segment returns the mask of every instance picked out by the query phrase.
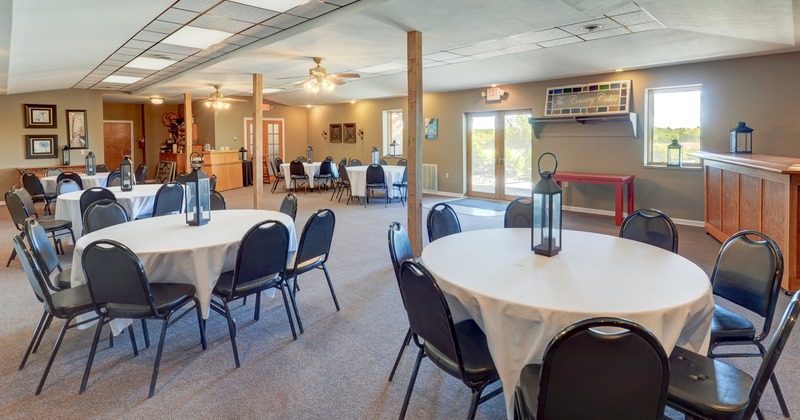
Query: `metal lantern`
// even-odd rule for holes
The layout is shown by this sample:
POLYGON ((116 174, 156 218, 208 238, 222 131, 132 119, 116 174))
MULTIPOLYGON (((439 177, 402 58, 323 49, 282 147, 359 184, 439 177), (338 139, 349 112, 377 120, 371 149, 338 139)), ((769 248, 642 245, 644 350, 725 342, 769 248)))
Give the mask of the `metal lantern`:
POLYGON ((308 163, 313 163, 314 161, 314 157, 313 148, 310 146, 308 146, 306 150, 306 159, 308 163))
POLYGON ((238 157, 239 155, 239 160, 244 161, 248 160, 247 154, 247 150, 244 147, 240 147, 238 157))
POLYGON ((376 165, 380 163, 380 155, 379 151, 377 147, 373 146, 371 152, 371 164, 376 164, 376 165))
POLYGON ((666 165, 672 167, 680 167, 682 164, 682 145, 679 144, 677 139, 673 139, 671 143, 667 147, 667 160, 666 165))
POLYGON ((537 163, 541 179, 535 186, 532 193, 533 205, 533 223, 531 235, 531 249, 537 254, 548 256, 556 255, 562 249, 562 190, 553 179, 559 162, 554 154, 547 152, 540 156, 537 163), (542 171, 541 166, 542 158, 548 155, 553 157, 555 164, 553 171, 542 171))
POLYGON ((92 151, 90 150, 86 156, 85 159, 85 168, 87 175, 91 176, 96 174, 96 157, 92 151))
POLYGON ((68 146, 69 145, 65 145, 61 152, 61 157, 62 163, 65 167, 70 165, 70 150, 68 146))
POLYGON ((132 191, 135 180, 133 170, 133 165, 130 159, 130 155, 125 155, 122 162, 120 164, 120 187, 122 191, 132 191))
POLYGON ((391 144, 390 143, 391 149, 391 156, 397 156, 396 151, 396 147, 400 144, 396 142, 398 141, 393 140, 391 144))
POLYGON ((185 185, 186 207, 186 223, 193 226, 198 226, 207 224, 210 220, 211 216, 210 199, 211 192, 210 187, 210 181, 208 177, 201 169, 204 162, 202 154, 194 151, 190 156, 192 171, 187 177, 185 185))
POLYGON ((738 122, 737 126, 730 130, 730 153, 752 153, 752 137, 753 129, 746 126, 746 122, 738 122))

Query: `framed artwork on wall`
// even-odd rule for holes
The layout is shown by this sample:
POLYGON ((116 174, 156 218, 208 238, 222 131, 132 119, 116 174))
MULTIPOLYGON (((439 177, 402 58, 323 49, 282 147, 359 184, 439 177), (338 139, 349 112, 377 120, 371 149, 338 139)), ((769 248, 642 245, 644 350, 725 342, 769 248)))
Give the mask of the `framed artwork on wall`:
POLYGON ((26 159, 53 158, 58 158, 58 137, 54 134, 48 135, 25 135, 26 159))
POLYGON ((66 110, 67 124, 67 140, 70 149, 83 149, 88 148, 87 119, 86 110, 66 110))
POLYGON ((425 128, 424 133, 424 137, 427 139, 438 139, 438 118, 425 118, 424 121, 425 128))
POLYGON ((356 123, 343 123, 343 139, 344 143, 356 143, 356 123))
POLYGON ((25 120, 25 128, 57 128, 56 119, 56 105, 24 104, 25 120))
POLYGON ((330 124, 329 126, 330 140, 331 143, 342 143, 342 125, 340 124, 330 124))

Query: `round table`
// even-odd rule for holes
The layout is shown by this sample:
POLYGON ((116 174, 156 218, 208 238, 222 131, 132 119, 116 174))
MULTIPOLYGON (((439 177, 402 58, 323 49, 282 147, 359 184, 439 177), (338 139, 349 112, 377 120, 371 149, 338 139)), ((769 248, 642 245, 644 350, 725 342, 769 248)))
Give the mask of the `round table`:
MULTIPOLYGON (((118 186, 107 188, 115 194, 118 202, 126 211, 130 220, 134 219, 140 215, 152 213, 156 193, 162 185, 160 184, 144 184, 140 185, 135 185, 131 191, 124 191, 118 186)), ((56 204, 56 218, 60 220, 72 220, 73 230, 76 238, 80 238, 83 232, 82 217, 80 209, 80 197, 84 191, 73 191, 73 192, 62 194, 57 197, 56 204)))
MULTIPOLYGON (((80 176, 83 189, 88 189, 94 187, 105 187, 109 173, 97 173, 94 175, 89 175, 82 173, 78 175, 80 176)), ((57 190, 57 176, 41 177, 42 184, 45 191, 51 193, 55 194, 57 190)))
MULTIPOLYGON (((365 196, 366 186, 366 171, 369 166, 355 166, 346 168, 351 185, 352 195, 361 197, 365 196)), ((389 198, 399 197, 399 192, 392 188, 393 184, 402 182, 403 174, 407 166, 385 165, 380 165, 384 169, 385 180, 388 187, 387 192, 389 198)))
MULTIPOLYGON (((315 186, 314 181, 314 176, 318 175, 320 167, 323 162, 314 162, 310 163, 306 162, 302 162, 304 167, 305 173, 308 177, 309 181, 309 186, 312 190, 315 186)), ((287 187, 288 189, 291 185, 290 163, 281 163, 281 169, 287 187)))
MULTIPOLYGON (((298 247, 294 224, 290 216, 276 211, 262 210, 220 210, 212 212, 210 223, 200 226, 191 226, 186 223, 185 214, 168 215, 132 221, 102 229, 83 236, 76 243, 72 261, 71 282, 73 286, 85 283, 81 260, 82 253, 87 245, 100 239, 111 239, 126 245, 138 256, 150 282, 169 282, 193 284, 196 288, 196 294, 201 304, 203 316, 207 318, 213 288, 220 274, 234 269, 239 243, 246 232, 257 223, 270 219, 277 220, 286 225, 290 236, 289 241, 290 259, 298 247)), ((122 325, 115 325, 114 330, 120 332, 122 325)))
POLYGON ((486 334, 489 348, 503 384, 508 413, 512 413, 512 395, 521 370, 526 364, 541 363, 545 349, 552 338, 564 328, 582 319, 600 316, 622 317, 641 324, 657 337, 668 354, 676 344, 704 355, 707 349, 714 304, 709 278, 703 270, 685 258, 651 245, 607 235, 574 231, 563 231, 563 249, 554 257, 538 256, 531 251, 531 229, 499 228, 464 232, 438 239, 424 248, 421 259, 446 294, 455 318, 459 314, 473 318, 486 334))

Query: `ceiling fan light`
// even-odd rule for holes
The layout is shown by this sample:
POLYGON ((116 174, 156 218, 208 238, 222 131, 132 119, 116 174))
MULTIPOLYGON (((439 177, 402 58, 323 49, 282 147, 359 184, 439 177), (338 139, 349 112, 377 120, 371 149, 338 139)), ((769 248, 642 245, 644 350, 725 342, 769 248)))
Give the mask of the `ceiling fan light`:
POLYGON ((311 92, 316 92, 318 89, 316 81, 312 79, 307 81, 303 84, 303 87, 306 91, 311 92))
POLYGON ((212 105, 212 103, 210 102, 205 102, 204 104, 206 108, 210 108, 212 105))
POLYGON ((321 84, 323 89, 327 91, 327 92, 331 92, 335 89, 335 85, 327 79, 323 79, 321 84))
POLYGON ((224 109, 229 109, 230 107, 230 103, 225 103, 224 105, 224 109))
POLYGON ((151 97, 150 100, 151 103, 155 105, 158 105, 163 104, 164 100, 164 98, 158 97, 151 97))

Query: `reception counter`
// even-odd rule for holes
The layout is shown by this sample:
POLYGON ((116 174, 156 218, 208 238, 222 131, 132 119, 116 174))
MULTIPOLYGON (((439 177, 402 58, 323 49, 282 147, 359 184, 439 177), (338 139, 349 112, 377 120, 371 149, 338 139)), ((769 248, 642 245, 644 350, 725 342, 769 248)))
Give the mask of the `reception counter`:
POLYGON ((797 264, 800 257, 798 220, 800 201, 800 158, 793 158, 754 154, 750 155, 723 153, 697 152, 696 156, 703 159, 705 194, 705 230, 718 240, 723 241, 738 231, 748 229, 759 231, 771 237, 781 249, 784 259, 784 274, 781 287, 792 293, 800 288, 800 271, 797 264))
MULTIPOLYGON (((204 161, 203 170, 210 178, 213 174, 217 176, 217 182, 216 191, 223 191, 243 187, 243 182, 242 163, 238 157, 238 150, 232 150, 228 151, 206 151, 202 152, 204 161)), ((159 159, 163 161, 169 161, 176 162, 176 173, 188 172, 186 165, 186 155, 181 153, 159 153, 159 159)))

